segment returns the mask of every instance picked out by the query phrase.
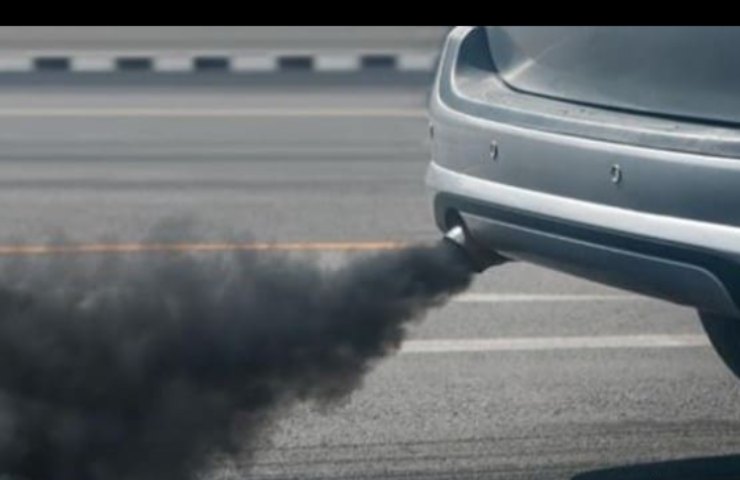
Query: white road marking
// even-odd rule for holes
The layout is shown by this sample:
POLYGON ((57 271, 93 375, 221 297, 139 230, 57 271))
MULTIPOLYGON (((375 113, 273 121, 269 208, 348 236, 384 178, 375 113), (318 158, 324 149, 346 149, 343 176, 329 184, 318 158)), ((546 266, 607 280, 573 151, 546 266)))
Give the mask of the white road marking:
POLYGON ((602 349, 655 348, 702 347, 710 345, 705 335, 693 335, 689 334, 679 335, 656 334, 652 335, 585 336, 557 337, 491 338, 483 339, 454 339, 408 340, 402 345, 401 354, 437 353, 494 352, 519 351, 542 351, 565 350, 602 349))
POLYGON ((626 302, 633 301, 658 301, 650 298, 637 295, 575 294, 533 294, 511 293, 470 293, 457 296, 451 301, 462 303, 489 303, 540 302, 583 302, 606 301, 626 302))
POLYGON ((437 59, 437 53, 427 53, 422 52, 414 54, 410 53, 398 56, 398 66, 399 70, 410 71, 424 71, 433 70, 436 65, 437 59))
POLYGON ((354 55, 319 55, 315 57, 315 63, 317 71, 349 71, 358 70, 360 66, 360 60, 358 56, 354 55))
POLYGON ((30 72, 33 68, 33 63, 30 58, 22 57, 0 57, 0 71, 5 72, 30 72))
POLYGON ((270 55, 239 55, 232 57, 232 70, 240 72, 268 72, 277 70, 277 58, 270 55))
POLYGON ((333 108, 273 109, 257 108, 189 109, 175 108, 171 109, 131 108, 92 108, 88 109, 70 108, 40 109, 20 109, 6 108, 0 109, 0 117, 28 118, 45 117, 81 117, 92 118, 115 117, 133 117, 184 118, 211 117, 228 118, 239 117, 244 118, 329 117, 343 118, 348 117, 415 118, 428 118, 426 109, 376 108, 333 108))
POLYGON ((192 71, 192 56, 188 55, 180 55, 178 56, 173 56, 155 57, 153 60, 153 67, 155 71, 164 72, 188 72, 192 71))
POLYGON ((264 242, 226 243, 213 242, 209 243, 97 243, 46 245, 0 244, 0 256, 39 255, 80 254, 89 253, 125 253, 148 252, 211 252, 234 251, 340 251, 345 252, 368 251, 397 250, 404 248, 405 244, 401 242, 379 241, 370 241, 366 242, 295 242, 273 243, 264 242))
POLYGON ((86 56, 82 56, 71 58, 71 67, 73 71, 90 72, 102 72, 114 70, 115 66, 113 59, 94 55, 90 55, 86 56))
POLYGON ((40 58, 49 57, 61 58, 73 64, 81 65, 85 63, 83 59, 93 56, 110 65, 111 69, 104 69, 94 66, 90 68, 73 68, 72 71, 121 71, 116 61, 122 58, 133 57, 144 58, 153 63, 155 72, 195 72, 194 58, 198 56, 210 56, 228 59, 227 72, 256 72, 275 71, 281 59, 296 56, 313 58, 316 71, 364 71, 369 67, 363 64, 362 59, 374 55, 392 58, 396 64, 388 71, 432 71, 437 64, 438 52, 425 50, 393 51, 373 49, 351 50, 341 49, 337 50, 331 49, 318 52, 304 49, 267 52, 255 50, 232 49, 220 50, 198 50, 188 49, 187 53, 181 50, 129 51, 122 50, 110 51, 85 51, 75 52, 55 50, 34 50, 15 53, 6 51, 0 53, 0 71, 17 71, 30 72, 37 68, 35 61, 40 58))

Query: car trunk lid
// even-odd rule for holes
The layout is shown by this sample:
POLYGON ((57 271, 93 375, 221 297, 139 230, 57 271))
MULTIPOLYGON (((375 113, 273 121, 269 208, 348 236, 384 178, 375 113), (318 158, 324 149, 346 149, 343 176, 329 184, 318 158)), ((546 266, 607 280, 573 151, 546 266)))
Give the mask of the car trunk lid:
POLYGON ((709 122, 739 124, 740 120, 740 55, 736 52, 740 41, 740 28, 732 27, 487 27, 486 31, 491 55, 501 78, 512 88, 524 92, 575 102, 616 109, 709 122))

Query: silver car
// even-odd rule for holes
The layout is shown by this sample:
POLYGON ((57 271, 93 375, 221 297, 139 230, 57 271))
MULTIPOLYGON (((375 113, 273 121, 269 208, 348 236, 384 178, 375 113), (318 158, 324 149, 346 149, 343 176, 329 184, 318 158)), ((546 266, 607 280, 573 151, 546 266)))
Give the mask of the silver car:
POLYGON ((740 28, 646 27, 457 27, 447 37, 430 100, 432 159, 427 172, 438 227, 473 253, 479 268, 510 259, 529 261, 603 283, 696 307, 713 345, 727 365, 740 377, 740 88, 740 28))

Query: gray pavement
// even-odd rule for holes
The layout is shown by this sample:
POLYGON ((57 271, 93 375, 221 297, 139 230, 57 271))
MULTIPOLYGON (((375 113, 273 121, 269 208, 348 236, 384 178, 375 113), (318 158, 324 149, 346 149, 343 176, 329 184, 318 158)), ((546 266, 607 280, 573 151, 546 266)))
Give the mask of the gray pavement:
MULTIPOLYGON (((220 464, 210 478, 468 478, 607 479, 600 469, 637 463, 699 458, 708 473, 723 460, 702 457, 735 455, 740 447, 740 387, 707 346, 635 347, 629 339, 702 334, 695 314, 689 309, 636 296, 529 265, 511 263, 480 275, 471 290, 481 301, 456 301, 409 329, 410 341, 448 340, 464 346, 469 339, 538 340, 525 349, 400 354, 379 364, 349 401, 328 411, 304 404, 279 422, 270 443, 262 447, 250 475, 239 462, 220 464), (592 347, 594 339, 618 338, 611 348, 592 347), (557 349, 568 337, 581 337, 584 345, 557 349)), ((305 90, 267 86, 257 90, 244 88, 155 90, 143 88, 58 91, 50 86, 0 91, 0 240, 41 242, 62 232, 75 241, 138 240, 163 219, 192 219, 201 238, 216 240, 249 232, 260 240, 301 241, 432 240, 438 238, 422 179, 428 158, 424 89, 417 86, 380 89, 366 86, 305 90)), ((343 262, 347 255, 317 255, 317 262, 343 262)))
POLYGON ((0 27, 0 51, 21 51, 34 50, 57 51, 85 51, 108 50, 143 51, 160 50, 176 51, 191 50, 201 51, 244 50, 346 50, 359 49, 367 51, 379 50, 390 51, 401 49, 425 50, 438 49, 449 27, 439 26, 418 27, 358 26, 327 26, 323 27, 289 26, 214 27, 200 26, 157 26, 141 27, 129 26, 87 27, 6 27, 0 27))

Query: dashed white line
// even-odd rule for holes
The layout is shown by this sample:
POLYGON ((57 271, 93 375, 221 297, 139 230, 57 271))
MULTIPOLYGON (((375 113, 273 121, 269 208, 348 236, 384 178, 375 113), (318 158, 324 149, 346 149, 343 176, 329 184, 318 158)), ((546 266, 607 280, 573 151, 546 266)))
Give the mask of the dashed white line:
POLYGON ((422 71, 429 70, 433 70, 436 64, 437 58, 436 53, 418 53, 416 54, 407 54, 398 57, 398 68, 401 70, 413 71, 414 70, 422 71))
POLYGON ((316 69, 320 71, 351 71, 359 69, 359 57, 352 55, 319 55, 315 57, 316 63, 316 69))
POLYGON ((178 56, 171 56, 154 58, 153 65, 155 71, 162 72, 190 72, 192 69, 192 58, 188 55, 182 55, 178 56))
POLYGON ((232 58, 232 70, 239 72, 251 71, 254 72, 267 72, 277 70, 277 59, 272 56, 248 55, 240 55, 232 58))
POLYGON ((30 72, 33 68, 33 63, 30 58, 4 57, 0 57, 0 72, 30 72))
POLYGON ((114 69, 114 60, 110 58, 95 56, 81 56, 79 57, 72 58, 71 63, 71 67, 73 71, 98 72, 110 71, 114 69))

